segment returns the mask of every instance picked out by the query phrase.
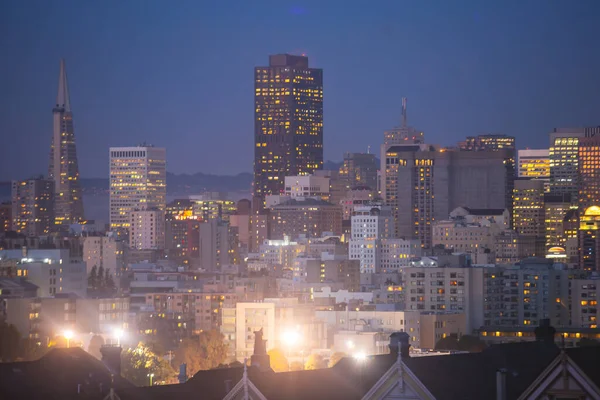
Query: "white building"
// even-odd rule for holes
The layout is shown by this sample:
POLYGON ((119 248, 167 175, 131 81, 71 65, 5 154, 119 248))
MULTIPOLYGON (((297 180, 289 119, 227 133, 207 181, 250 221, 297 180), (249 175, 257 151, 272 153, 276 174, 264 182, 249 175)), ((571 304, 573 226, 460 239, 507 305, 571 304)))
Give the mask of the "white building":
POLYGON ((280 266, 285 269, 292 269, 294 266, 294 259, 305 251, 306 246, 294 241, 290 241, 288 237, 285 237, 284 240, 266 240, 260 247, 259 257, 263 261, 270 267, 275 266, 280 266))
POLYGON ((421 243, 417 240, 393 239, 394 224, 390 206, 375 205, 357 206, 351 219, 351 238, 349 244, 349 259, 361 261, 361 273, 392 272, 397 271, 401 268, 409 265, 410 259, 421 255, 421 243))
POLYGON ((122 232, 127 232, 131 221, 130 214, 133 210, 150 209, 157 209, 164 212, 166 207, 166 149, 149 146, 140 146, 138 147, 116 147, 110 148, 110 229, 122 232))
POLYGON ((20 260, 17 271, 18 276, 26 277, 29 281, 39 287, 38 294, 41 297, 50 297, 59 294, 63 294, 72 293, 85 298, 87 291, 87 277, 86 264, 79 258, 71 257, 69 249, 32 249, 24 251, 19 249, 17 250, 10 250, 0 251, 0 258, 5 259, 16 259, 20 260))
POLYGON ((540 179, 550 179, 550 170, 549 149, 526 149, 524 150, 518 150, 518 176, 520 177, 540 179))
POLYGON ((151 250, 164 249, 165 240, 164 231, 165 224, 164 211, 156 209, 149 209, 145 210, 134 210, 130 212, 129 241, 129 247, 133 249, 142 250, 151 250))
POLYGON ((373 292, 349 292, 348 290, 344 290, 332 291, 332 287, 322 287, 320 291, 313 291, 313 299, 335 298, 335 304, 344 303, 348 303, 351 301, 357 301, 365 303, 373 303, 373 292))
POLYGON ((83 245, 83 259, 86 264, 88 274, 95 265, 98 268, 102 266, 105 270, 110 270, 112 274, 117 275, 119 274, 123 266, 124 258, 124 247, 123 242, 118 240, 113 236, 89 236, 84 238, 83 245))
POLYGON ((330 195, 329 184, 330 186, 329 178, 311 175, 303 175, 299 176, 285 176, 285 195, 295 198, 298 197, 315 197, 324 200, 328 200, 330 195))

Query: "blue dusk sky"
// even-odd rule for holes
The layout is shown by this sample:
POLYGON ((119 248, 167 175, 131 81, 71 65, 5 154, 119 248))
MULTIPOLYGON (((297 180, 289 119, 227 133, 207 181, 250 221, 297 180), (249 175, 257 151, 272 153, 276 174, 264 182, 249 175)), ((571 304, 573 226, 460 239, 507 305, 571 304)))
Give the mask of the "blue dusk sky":
POLYGON ((424 131, 427 142, 450 145, 471 134, 502 133, 516 136, 519 149, 548 147, 548 134, 554 127, 600 125, 600 0, 422 1, 403 0, 383 1, 322 0, 318 1, 136 0, 69 1, 57 0, 5 0, 0 3, 0 181, 46 173, 60 58, 66 58, 81 177, 108 177, 108 148, 146 142, 166 147, 170 172, 230 174, 252 171, 253 143, 253 67, 268 64, 268 54, 282 53, 307 54, 311 66, 324 69, 324 138, 325 160, 341 160, 344 151, 378 150, 384 131, 400 123, 401 96, 408 97, 408 123, 424 131))

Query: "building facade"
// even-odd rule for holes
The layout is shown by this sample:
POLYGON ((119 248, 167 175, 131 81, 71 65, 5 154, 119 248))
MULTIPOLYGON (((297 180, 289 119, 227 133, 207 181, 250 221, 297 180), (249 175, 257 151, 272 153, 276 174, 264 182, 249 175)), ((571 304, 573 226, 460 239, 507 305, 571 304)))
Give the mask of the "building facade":
POLYGON ((317 198, 325 201, 329 201, 329 178, 310 175, 305 175, 301 176, 285 176, 285 186, 284 195, 292 198, 303 197, 308 197, 317 198))
POLYGON ((340 168, 340 176, 345 182, 346 189, 350 190, 356 187, 366 187, 372 190, 377 190, 378 185, 377 183, 378 177, 377 173, 379 166, 375 154, 365 153, 345 153, 344 156, 343 164, 340 168))
POLYGON ((73 116, 71 109, 65 65, 64 60, 61 60, 60 65, 59 84, 56 105, 53 109, 53 134, 51 146, 48 178, 54 181, 55 185, 54 191, 55 195, 54 210, 55 225, 63 225, 67 228, 70 223, 75 223, 84 219, 84 212, 79 179, 79 172, 73 123, 73 116))
POLYGON ((513 193, 513 204, 512 225, 514 230, 521 235, 526 236, 545 237, 545 225, 544 186, 544 182, 540 180, 526 179, 520 179, 515 181, 513 193))
POLYGON ((154 208, 148 209, 130 211, 129 235, 129 245, 130 249, 143 250, 160 250, 164 249, 165 243, 165 234, 164 230, 165 224, 164 211, 154 208))
POLYGON ((12 181, 12 209, 11 214, 12 230, 31 237, 47 235, 53 230, 54 224, 55 181, 40 178, 21 181, 12 181))
POLYGON ((579 142, 579 148, 578 152, 579 166, 578 197, 580 211, 592 206, 600 204, 600 132, 597 136, 582 138, 579 142))
POLYGON ((254 197, 259 199, 254 206, 263 201, 266 195, 282 193, 284 188, 284 177, 310 174, 315 170, 322 169, 323 163, 323 73, 321 69, 309 68, 308 57, 283 54, 269 56, 269 66, 256 67, 254 72, 255 90, 255 115, 254 182, 253 187, 254 197))
POLYGON ((550 179, 550 168, 549 149, 527 149, 525 150, 518 150, 518 178, 544 179, 550 179))
POLYGON ((341 206, 332 204, 324 201, 310 198, 303 199, 305 200, 293 199, 277 205, 271 208, 269 213, 270 225, 270 233, 269 238, 276 240, 280 240, 287 236, 294 239, 300 235, 304 235, 309 238, 320 238, 325 232, 330 232, 336 235, 341 235, 342 227, 342 210, 341 206))
POLYGON ((128 234, 131 221, 131 212, 135 210, 152 209, 157 209, 164 212, 166 207, 166 149, 149 146, 139 146, 137 147, 118 147, 110 148, 110 229, 121 234, 128 234))

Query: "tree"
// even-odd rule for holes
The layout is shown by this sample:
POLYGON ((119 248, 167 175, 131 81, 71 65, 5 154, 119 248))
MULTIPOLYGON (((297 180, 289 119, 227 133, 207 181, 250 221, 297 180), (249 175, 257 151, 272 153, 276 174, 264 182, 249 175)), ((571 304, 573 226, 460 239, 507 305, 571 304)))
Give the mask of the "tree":
POLYGON ((23 361, 33 361, 38 359, 45 355, 49 351, 49 347, 39 342, 35 339, 29 338, 25 338, 21 340, 19 352, 19 359, 23 361))
POLYGON ((475 352, 480 352, 484 350, 487 345, 476 336, 470 335, 462 335, 458 341, 458 349, 462 351, 475 352))
POLYGON ((102 336, 98 335, 94 335, 91 339, 89 344, 88 347, 88 353, 92 355, 98 359, 101 359, 102 357, 100 350, 101 346, 105 344, 104 338, 102 336))
POLYGON ((287 359, 281 350, 277 348, 274 348, 267 352, 270 357, 270 365, 274 372, 284 372, 289 370, 289 363, 287 359))
POLYGON ((21 338, 18 330, 14 325, 3 322, 0 325, 0 362, 8 362, 16 360, 19 354, 19 347, 21 338))
POLYGON ((183 363, 187 363, 187 368, 190 374, 194 374, 200 370, 206 370, 215 368, 224 363, 228 356, 228 347, 224 340, 224 336, 216 330, 202 331, 199 335, 183 339, 175 353, 175 359, 177 364, 183 363))
POLYGON ((88 288, 95 289, 98 287, 98 274, 97 267, 94 265, 91 270, 88 279, 88 288))
POLYGON ((336 365, 342 358, 347 357, 347 354, 343 352, 334 352, 331 356, 329 360, 328 367, 330 368, 336 365))
POLYGON ((308 370, 313 370, 317 369, 326 368, 327 364, 322 356, 318 354, 311 354, 305 364, 305 369, 308 370))
POLYGON ((299 371, 304 370, 304 367, 302 363, 298 361, 294 361, 290 363, 290 371, 299 371))
POLYGON ((598 340, 587 338, 582 338, 577 342, 577 346, 580 347, 589 347, 600 346, 600 342, 598 340))
POLYGON ((150 382, 149 374, 154 374, 152 380, 154 384, 163 384, 168 382, 175 374, 175 372, 166 360, 152 352, 149 348, 140 342, 135 348, 131 348, 123 352, 121 358, 122 372, 122 376, 138 386, 148 386, 150 382))
POLYGON ((105 287, 105 281, 104 268, 102 265, 98 268, 97 281, 97 288, 100 289, 105 287))
POLYGON ((104 288, 107 290, 111 291, 115 289, 116 287, 112 274, 110 274, 110 269, 106 269, 105 273, 104 284, 104 288))
POLYGON ((451 334, 450 335, 446 337, 441 339, 437 342, 435 346, 435 350, 459 350, 457 334, 451 334))

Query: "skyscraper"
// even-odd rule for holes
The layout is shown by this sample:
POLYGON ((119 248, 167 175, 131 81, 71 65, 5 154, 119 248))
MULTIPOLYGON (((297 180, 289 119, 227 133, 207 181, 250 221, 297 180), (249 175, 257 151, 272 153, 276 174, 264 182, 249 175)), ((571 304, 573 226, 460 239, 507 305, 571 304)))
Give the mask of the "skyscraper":
POLYGON ((525 150, 518 150, 518 177, 523 178, 530 178, 547 180, 550 176, 550 171, 549 150, 547 149, 531 150, 527 149, 525 150))
POLYGON ((131 220, 131 212, 138 210, 156 209, 165 212, 166 204, 166 149, 143 145, 138 147, 120 147, 110 148, 110 229, 122 233, 127 233, 131 220))
POLYGON ((345 153, 343 164, 340 168, 340 175, 345 181, 346 191, 358 186, 367 187, 373 190, 377 190, 377 182, 378 176, 377 171, 379 166, 375 154, 365 153, 345 153))
MULTIPOLYGON (((402 114, 401 125, 384 132, 384 141, 381 146, 380 169, 380 181, 381 197, 387 205, 391 206, 394 219, 397 223, 399 211, 397 198, 398 172, 399 165, 393 161, 397 159, 398 152, 409 151, 417 151, 419 147, 428 148, 424 143, 424 133, 407 124, 407 98, 402 98, 402 114)), ((399 233, 396 227, 396 237, 399 233)))
POLYGON ((49 234, 52 229, 54 221, 54 213, 53 200, 55 199, 54 192, 54 181, 40 178, 12 182, 12 230, 31 237, 49 234))
POLYGON ((550 193, 554 195, 560 195, 567 194, 571 196, 571 200, 576 203, 578 198, 578 189, 579 159, 578 152, 580 139, 585 138, 585 133, 583 129, 573 128, 556 128, 550 135, 550 146, 549 150, 550 168, 550 193))
POLYGON ((67 79, 64 60, 61 59, 58 92, 55 106, 53 110, 53 136, 51 146, 48 178, 54 181, 55 187, 54 216, 56 225, 65 225, 85 219, 79 181, 79 172, 73 124, 73 115, 71 111, 67 79))
POLYGON ((254 207, 262 207, 266 195, 282 193, 284 188, 284 177, 310 174, 315 170, 321 169, 323 165, 323 73, 322 69, 309 68, 308 58, 304 56, 297 56, 286 54, 278 54, 269 56, 269 66, 255 68, 255 147, 253 192, 256 200, 254 207))
POLYGON ((584 210, 592 206, 600 204, 600 134, 596 136, 583 138, 579 141, 578 159, 579 157, 579 178, 578 185, 579 209, 584 210))

